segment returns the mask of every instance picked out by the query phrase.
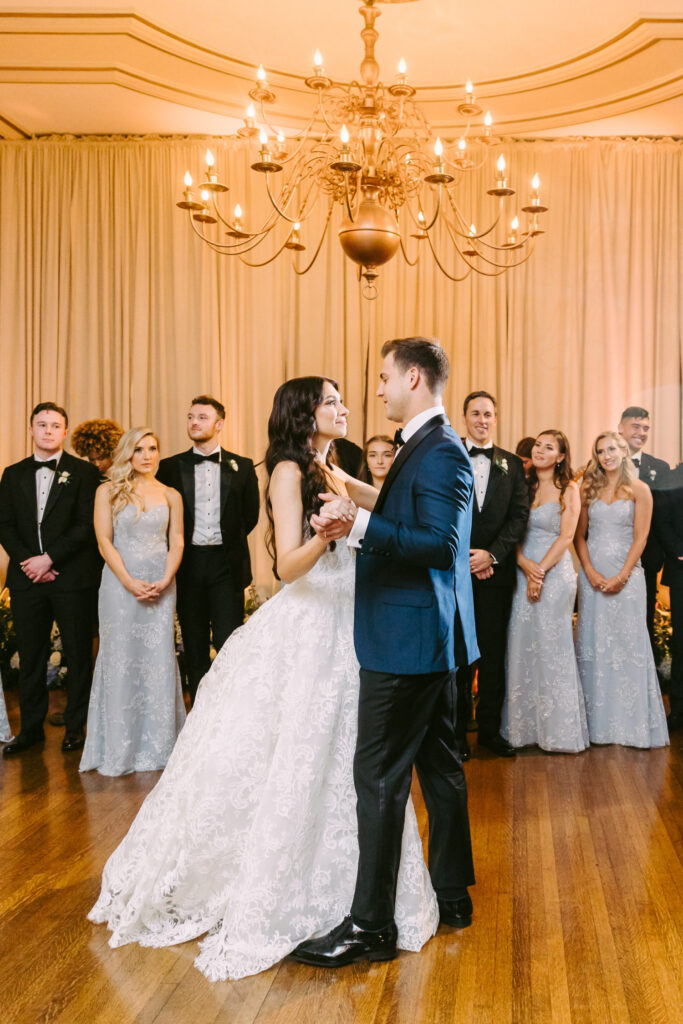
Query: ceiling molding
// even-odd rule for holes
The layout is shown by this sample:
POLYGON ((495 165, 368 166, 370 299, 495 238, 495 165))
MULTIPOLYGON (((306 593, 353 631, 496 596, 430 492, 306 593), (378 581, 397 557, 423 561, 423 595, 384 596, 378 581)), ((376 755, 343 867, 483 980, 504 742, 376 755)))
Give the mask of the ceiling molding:
MULTIPOLYGON (((21 103, 21 89, 3 90, 2 86, 78 86, 92 123, 92 97, 88 87, 107 85, 121 88, 123 104, 126 94, 141 94, 169 104, 168 116, 172 121, 172 107, 182 107, 187 122, 187 107, 236 120, 242 116, 254 78, 254 64, 185 38, 137 13, 30 11, 0 13, 0 105, 3 123, 23 137, 56 131, 79 134, 79 111, 72 102, 58 125, 41 118, 34 89, 30 102, 21 103)), ((550 132, 554 129, 621 115, 683 96, 683 17, 640 17, 616 34, 572 57, 526 71, 477 82, 477 102, 492 110, 497 129, 508 134, 550 132)), ((285 129, 295 130, 309 119, 313 98, 301 75, 268 69, 269 86, 278 94, 274 120, 285 129)), ((457 119, 456 106, 464 87, 459 81, 417 88, 417 99, 439 132, 457 135, 464 127, 457 119)), ((105 134, 109 127, 103 123, 97 131, 105 134)), ((49 103, 50 121, 55 115, 49 103)))

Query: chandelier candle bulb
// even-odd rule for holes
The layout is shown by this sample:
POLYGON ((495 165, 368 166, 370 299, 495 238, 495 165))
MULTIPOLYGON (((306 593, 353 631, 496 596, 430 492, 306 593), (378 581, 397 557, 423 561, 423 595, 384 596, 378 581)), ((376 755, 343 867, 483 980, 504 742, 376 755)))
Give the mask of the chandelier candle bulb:
POLYGON ((193 179, 188 169, 184 177, 185 189, 183 193, 183 200, 176 204, 179 208, 184 209, 197 211, 203 208, 202 203, 196 200, 192 191, 193 179))
POLYGON ((548 208, 542 205, 541 202, 539 193, 540 185, 540 178, 536 172, 531 182, 531 192, 528 205, 522 208, 524 212, 535 214, 541 212, 545 212, 548 208))
POLYGON ((314 74, 319 75, 324 73, 323 61, 323 57, 318 49, 316 49, 313 60, 313 66, 314 74))
POLYGON ((257 82, 263 84, 266 82, 266 74, 262 64, 260 64, 256 74, 257 82))

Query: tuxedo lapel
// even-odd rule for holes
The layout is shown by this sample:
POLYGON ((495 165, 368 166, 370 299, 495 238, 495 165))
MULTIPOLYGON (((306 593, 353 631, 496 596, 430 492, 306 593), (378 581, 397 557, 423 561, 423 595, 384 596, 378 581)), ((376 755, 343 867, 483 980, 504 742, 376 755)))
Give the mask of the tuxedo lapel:
POLYGON ((195 487, 194 464, 192 457, 192 449, 182 454, 179 459, 179 470, 180 480, 184 501, 186 525, 191 524, 194 528, 195 496, 195 487))
POLYGON ((31 459, 26 459, 21 478, 21 485, 28 502, 28 506, 31 510, 32 518, 35 525, 37 522, 37 502, 36 483, 35 479, 36 473, 31 459))
POLYGON ((433 430, 442 425, 449 425, 449 420, 444 414, 438 414, 422 426, 409 440, 400 451, 399 455, 395 458, 386 477, 376 503, 374 511, 378 513, 381 512, 391 485, 407 461, 410 455, 433 430))
POLYGON ((233 471, 230 466, 227 452, 221 448, 220 477, 220 510, 221 520, 232 488, 232 479, 233 471))
POLYGON ((43 514, 42 521, 44 522, 55 506, 62 493, 70 483, 69 478, 61 485, 58 481, 61 473, 67 472, 71 478, 71 471, 69 465, 71 457, 67 453, 63 453, 60 458, 59 462, 54 473, 52 482, 43 514))
POLYGON ((503 472, 497 467, 496 462, 500 458, 501 454, 500 450, 494 445, 493 450, 489 478, 480 514, 484 515, 488 509, 490 503, 494 500, 497 493, 502 482, 503 472))

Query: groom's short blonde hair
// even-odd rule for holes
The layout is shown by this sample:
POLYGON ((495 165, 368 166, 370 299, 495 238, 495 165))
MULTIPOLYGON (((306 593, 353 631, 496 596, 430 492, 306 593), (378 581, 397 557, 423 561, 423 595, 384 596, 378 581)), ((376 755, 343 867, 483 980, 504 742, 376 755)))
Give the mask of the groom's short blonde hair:
POLYGON ((418 336, 391 340, 384 343, 381 350, 382 357, 392 354, 396 364, 403 373, 414 366, 418 367, 431 393, 441 395, 448 379, 450 368, 448 357, 437 339, 418 336))

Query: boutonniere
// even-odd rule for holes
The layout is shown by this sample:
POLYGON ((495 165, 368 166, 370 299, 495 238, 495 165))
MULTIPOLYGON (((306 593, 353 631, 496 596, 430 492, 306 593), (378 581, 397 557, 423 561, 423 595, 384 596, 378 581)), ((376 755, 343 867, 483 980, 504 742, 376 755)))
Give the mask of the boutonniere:
POLYGON ((498 456, 494 462, 495 467, 506 475, 508 474, 509 470, 509 466, 506 458, 498 456))
POLYGON ((70 481, 71 473, 65 470, 58 473, 57 481, 58 485, 67 485, 70 481))
POLYGON ((654 481, 657 475, 657 473, 656 469, 652 468, 649 471, 649 476, 650 480, 654 481))
POLYGON ((238 472, 239 467, 235 459, 230 459, 229 461, 228 459, 228 464, 232 470, 234 472, 238 472))

